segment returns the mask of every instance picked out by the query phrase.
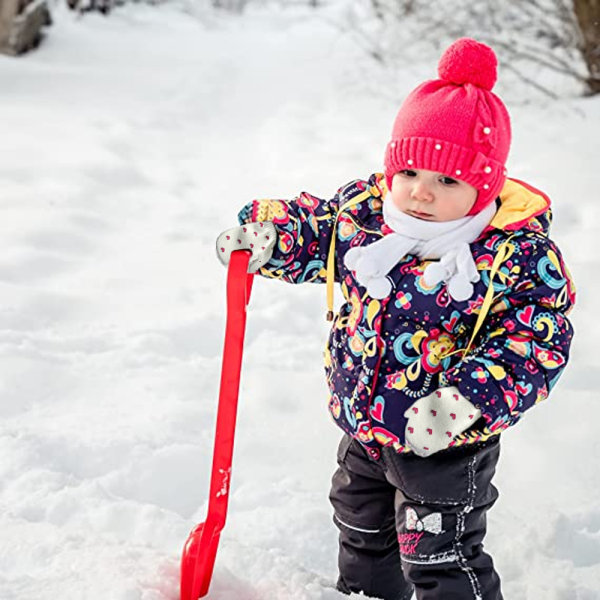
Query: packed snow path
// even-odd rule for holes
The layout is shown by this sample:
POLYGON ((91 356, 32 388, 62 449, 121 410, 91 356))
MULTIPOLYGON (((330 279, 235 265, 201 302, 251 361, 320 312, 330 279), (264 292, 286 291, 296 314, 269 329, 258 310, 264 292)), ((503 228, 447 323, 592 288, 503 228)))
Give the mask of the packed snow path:
MULTIPOLYGON (((194 17, 168 5, 157 8, 130 5, 106 19, 92 14, 80 20, 61 10, 40 50, 18 60, 0 56, 0 112, 3 122, 0 163, 3 250, 0 256, 0 347, 2 354, 0 410, 0 599, 5 600, 176 600, 180 551, 190 529, 205 515, 224 324, 224 272, 214 256, 214 239, 220 231, 236 224, 236 211, 252 197, 291 197, 303 189, 328 197, 343 183, 378 170, 391 123, 403 93, 434 73, 435 55, 406 69, 406 80, 394 85, 372 69, 356 48, 331 25, 334 15, 307 11, 257 12, 227 20, 199 13, 194 17)), ((598 170, 600 98, 513 109, 515 139, 510 172, 546 190, 555 200, 555 233, 581 289, 574 319, 577 332, 571 367, 549 402, 531 412, 518 427, 504 435, 503 454, 496 482, 502 495, 490 515, 487 548, 493 554, 509 600, 589 600, 600 598, 600 423, 597 340, 600 336, 597 231, 600 215, 598 170)), ((326 496, 340 434, 328 419, 321 359, 326 333, 324 288, 256 280, 250 308, 229 517, 222 539, 210 597, 216 600, 335 600, 337 538, 326 496)))

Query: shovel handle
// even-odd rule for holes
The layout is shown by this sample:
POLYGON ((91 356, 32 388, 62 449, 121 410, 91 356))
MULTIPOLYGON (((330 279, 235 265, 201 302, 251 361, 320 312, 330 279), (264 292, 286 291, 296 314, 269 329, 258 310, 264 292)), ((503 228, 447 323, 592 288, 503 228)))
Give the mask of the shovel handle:
POLYGON ((228 320, 231 313, 237 313, 240 311, 244 311, 249 303, 254 275, 248 272, 248 267, 251 256, 251 252, 247 250, 235 250, 231 255, 228 269, 227 282, 227 296, 228 320))
POLYGON ((254 276, 248 272, 248 266, 251 255, 250 251, 240 250, 232 253, 228 269, 227 284, 227 317, 218 409, 207 522, 213 519, 215 528, 218 532, 224 527, 227 508, 234 440, 246 318, 246 308, 249 301, 254 276))

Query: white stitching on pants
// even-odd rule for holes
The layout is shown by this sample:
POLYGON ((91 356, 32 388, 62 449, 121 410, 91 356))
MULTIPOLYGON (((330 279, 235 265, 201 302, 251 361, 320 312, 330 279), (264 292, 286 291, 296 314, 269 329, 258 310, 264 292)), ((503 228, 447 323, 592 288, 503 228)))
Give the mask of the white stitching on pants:
POLYGON ((378 533, 382 530, 380 529, 369 529, 359 528, 348 524, 340 519, 337 515, 338 514, 334 514, 334 519, 336 520, 342 525, 350 529, 363 533, 371 533, 373 534, 378 533))
POLYGON ((401 560, 408 563, 421 565, 432 564, 440 564, 448 562, 458 562, 458 558, 456 554, 452 551, 449 551, 441 553, 432 555, 418 555, 424 558, 421 560, 415 560, 414 557, 408 558, 404 555, 401 556, 401 560))
POLYGON ((472 568, 468 566, 467 560, 462 552, 462 544, 460 540, 465 532, 465 515, 471 511, 474 507, 476 489, 475 476, 475 468, 476 458, 475 456, 469 461, 468 470, 468 482, 467 503, 465 507, 457 516, 456 534, 454 546, 457 556, 457 562, 460 568, 464 571, 468 578, 474 594, 474 600, 482 600, 481 589, 478 579, 472 568))

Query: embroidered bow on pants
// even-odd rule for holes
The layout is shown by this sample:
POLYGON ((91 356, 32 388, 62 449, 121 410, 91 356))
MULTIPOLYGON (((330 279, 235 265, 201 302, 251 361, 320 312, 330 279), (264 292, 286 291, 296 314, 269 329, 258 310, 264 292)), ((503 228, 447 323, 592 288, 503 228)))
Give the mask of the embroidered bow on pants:
POLYGON ((491 482, 499 455, 499 441, 498 436, 480 444, 455 448, 423 458, 410 454, 398 454, 391 448, 384 448, 380 460, 371 459, 359 443, 345 435, 338 449, 338 468, 333 477, 330 499, 335 511, 334 520, 339 530, 339 577, 337 588, 344 593, 361 592, 368 596, 385 600, 410 600, 414 591, 417 600, 502 600, 499 577, 494 569, 492 559, 483 550, 483 541, 486 531, 486 513, 499 496, 491 482))

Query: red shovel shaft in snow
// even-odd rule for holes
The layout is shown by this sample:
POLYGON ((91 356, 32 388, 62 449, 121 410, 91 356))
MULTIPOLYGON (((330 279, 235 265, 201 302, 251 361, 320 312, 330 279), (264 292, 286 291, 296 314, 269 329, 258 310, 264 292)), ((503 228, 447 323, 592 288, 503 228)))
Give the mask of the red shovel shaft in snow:
POLYGON ((228 502, 239 387, 246 318, 246 307, 249 301, 254 275, 247 273, 251 252, 239 250, 232 253, 228 268, 227 283, 227 317, 213 458, 208 511, 206 520, 195 527, 189 535, 183 550, 181 569, 180 596, 181 600, 195 600, 206 596, 211 580, 220 534, 225 524, 228 502))

